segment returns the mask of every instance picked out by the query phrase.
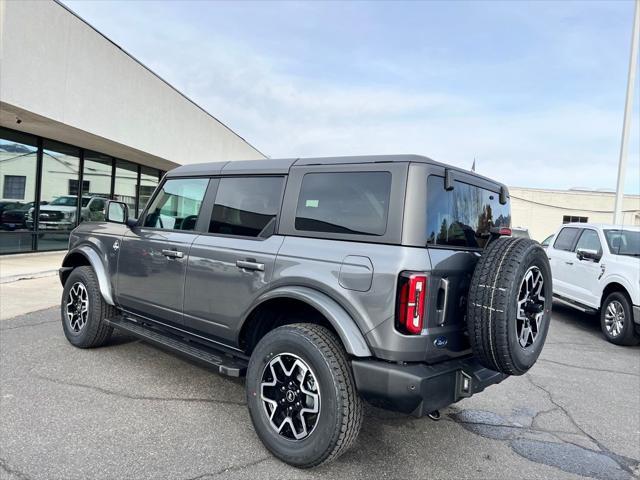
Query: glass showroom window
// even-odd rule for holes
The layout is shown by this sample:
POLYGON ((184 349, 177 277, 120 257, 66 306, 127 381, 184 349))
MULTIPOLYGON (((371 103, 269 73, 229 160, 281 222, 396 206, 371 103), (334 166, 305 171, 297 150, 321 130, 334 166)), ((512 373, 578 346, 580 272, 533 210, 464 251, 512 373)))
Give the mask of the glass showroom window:
POLYGON ((130 216, 135 216, 136 195, 137 177, 137 167, 135 164, 121 160, 116 160, 116 168, 114 192, 114 199, 118 201, 126 203, 129 208, 130 216))
POLYGON ((90 201, 90 207, 87 218, 81 220, 101 221, 105 221, 105 214, 104 209, 99 208, 105 204, 100 199, 110 199, 113 159, 106 155, 89 151, 85 151, 83 173, 83 197, 87 197, 94 200, 90 201))
POLYGON ((159 176, 160 172, 156 169, 143 166, 141 169, 141 173, 139 191, 139 210, 137 214, 138 216, 146 206, 159 181, 159 176))
MULTIPOLYGON (((43 155, 41 197, 41 203, 39 217, 37 222, 38 234, 38 250, 57 250, 67 248, 69 233, 78 224, 79 216, 84 219, 88 216, 89 206, 89 197, 82 197, 80 208, 78 208, 79 162, 79 149, 56 142, 45 140, 43 144, 43 155)), ((32 215, 27 222, 34 223, 32 215)))
POLYGON ((7 253, 33 250, 32 225, 28 226, 26 221, 29 210, 33 208, 35 197, 37 154, 37 143, 36 138, 17 132, 7 130, 0 128, 0 190, 0 243, 0 253, 7 253))

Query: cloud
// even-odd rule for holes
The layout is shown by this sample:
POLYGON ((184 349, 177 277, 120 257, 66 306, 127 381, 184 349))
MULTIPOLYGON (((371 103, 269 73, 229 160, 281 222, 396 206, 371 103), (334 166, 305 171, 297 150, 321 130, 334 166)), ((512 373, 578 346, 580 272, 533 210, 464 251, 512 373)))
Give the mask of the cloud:
MULTIPOLYGON (((131 41, 133 54, 265 153, 273 157, 407 153, 418 153, 468 169, 476 157, 479 172, 514 186, 565 188, 574 186, 615 187, 622 116, 623 91, 618 97, 607 91, 602 95, 574 94, 581 84, 574 78, 563 79, 562 65, 583 75, 590 70, 611 66, 601 51, 591 59, 580 43, 593 44, 595 37, 586 27, 573 28, 572 8, 557 14, 570 32, 539 33, 543 46, 532 44, 527 54, 459 59, 447 61, 445 49, 419 63, 415 52, 399 52, 397 59, 392 56, 345 55, 338 61, 328 61, 323 55, 338 55, 318 48, 308 52, 303 58, 293 57, 215 29, 201 30, 154 11, 142 27, 132 23, 131 16, 120 14, 113 27, 131 41), (552 44, 556 47, 547 52, 543 47, 552 44), (475 88, 481 83, 494 88, 475 88), (307 68, 316 61, 318 68, 307 68), (533 69, 537 76, 527 77, 533 69), (320 69, 331 64, 331 70, 320 69)), ((640 191, 638 116, 636 112, 627 178, 627 191, 640 191)), ((527 28, 540 28, 528 19, 527 28)))

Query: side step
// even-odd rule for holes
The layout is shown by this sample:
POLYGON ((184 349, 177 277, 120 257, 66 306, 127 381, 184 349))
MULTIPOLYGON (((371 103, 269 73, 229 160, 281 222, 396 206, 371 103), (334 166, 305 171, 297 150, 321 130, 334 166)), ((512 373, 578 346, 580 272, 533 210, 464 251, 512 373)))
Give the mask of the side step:
POLYGON ((598 312, 598 310, 588 306, 580 304, 580 303, 558 295, 553 295, 553 300, 581 311, 585 313, 594 314, 598 312))
POLYGON ((247 363, 244 359, 231 356, 219 350, 205 346, 196 342, 192 342, 180 336, 139 323, 131 319, 121 316, 104 320, 110 325, 157 346, 176 352, 192 360, 210 367, 224 375, 235 377, 245 376, 247 363))

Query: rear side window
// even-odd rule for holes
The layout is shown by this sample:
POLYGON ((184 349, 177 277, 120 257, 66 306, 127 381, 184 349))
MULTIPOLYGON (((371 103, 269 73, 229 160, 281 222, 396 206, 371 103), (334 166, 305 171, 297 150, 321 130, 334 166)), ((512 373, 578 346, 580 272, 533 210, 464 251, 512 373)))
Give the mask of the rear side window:
POLYGON ((309 173, 304 175, 298 202, 295 221, 295 230, 348 234, 381 236, 385 234, 387 223, 392 176, 390 172, 350 172, 346 173, 309 173))
POLYGON ((580 230, 576 228, 567 227, 562 229, 557 236, 553 246, 556 250, 572 251, 578 234, 580 230))
POLYGON ((444 186, 444 176, 430 175, 427 180, 427 245, 437 245, 458 247, 481 248, 486 244, 492 227, 509 227, 511 223, 510 208, 509 201, 504 205, 500 204, 498 193, 459 181, 454 181, 454 189, 447 191, 444 186))
POLYGON ((267 237, 275 232, 275 223, 280 206, 284 180, 284 177, 225 177, 220 180, 209 228, 209 232, 213 233, 251 237, 267 237))

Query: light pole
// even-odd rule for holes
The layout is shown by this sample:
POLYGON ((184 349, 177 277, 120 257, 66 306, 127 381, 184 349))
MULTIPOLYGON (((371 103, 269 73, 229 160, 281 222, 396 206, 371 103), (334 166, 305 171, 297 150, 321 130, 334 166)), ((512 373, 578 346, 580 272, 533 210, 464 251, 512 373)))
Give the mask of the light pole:
POLYGON ((628 140, 630 127, 633 104, 633 98, 637 65, 640 21, 640 0, 635 0, 634 17, 632 32, 631 48, 626 96, 619 161, 616 194, 614 212, 614 224, 623 224, 623 216, 622 212, 624 195, 625 174, 627 159, 628 140))

